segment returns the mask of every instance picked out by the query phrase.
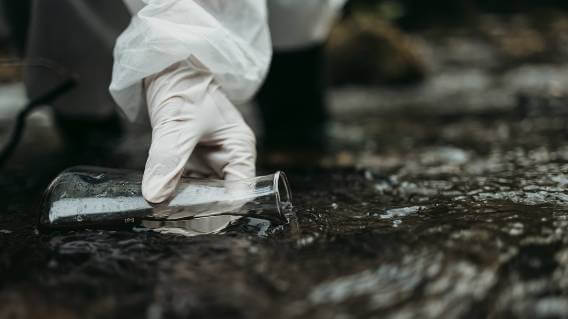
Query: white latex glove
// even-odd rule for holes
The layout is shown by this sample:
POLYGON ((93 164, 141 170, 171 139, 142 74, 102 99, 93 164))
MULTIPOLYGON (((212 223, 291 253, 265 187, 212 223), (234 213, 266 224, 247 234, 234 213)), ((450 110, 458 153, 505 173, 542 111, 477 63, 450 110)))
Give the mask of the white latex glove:
POLYGON ((228 100, 214 80, 213 76, 206 72, 196 70, 195 66, 189 62, 180 62, 155 75, 145 79, 146 97, 151 124, 153 129, 151 146, 143 178, 142 191, 146 200, 152 203, 159 203, 168 199, 175 190, 187 164, 187 173, 204 177, 213 177, 229 180, 255 177, 256 145, 255 136, 233 104, 228 100))

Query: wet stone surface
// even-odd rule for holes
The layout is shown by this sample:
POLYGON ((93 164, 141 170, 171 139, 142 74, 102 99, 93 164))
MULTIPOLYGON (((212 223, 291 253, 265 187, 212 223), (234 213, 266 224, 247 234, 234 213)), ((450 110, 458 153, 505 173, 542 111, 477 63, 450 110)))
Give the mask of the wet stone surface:
POLYGON ((105 318, 109 317, 180 318, 480 318, 568 318, 568 119, 562 113, 568 102, 567 92, 523 91, 531 103, 502 105, 488 97, 477 107, 460 107, 464 95, 472 99, 481 92, 464 90, 453 96, 441 94, 424 100, 438 102, 421 105, 409 94, 397 108, 367 100, 371 96, 389 96, 390 91, 334 92, 334 104, 344 103, 343 111, 335 104, 332 140, 338 152, 320 159, 312 168, 297 168, 263 162, 263 170, 285 169, 292 184, 300 231, 297 235, 260 217, 241 220, 224 234, 190 237, 129 230, 95 230, 44 232, 37 229, 37 203, 50 178, 73 163, 142 168, 146 140, 137 134, 107 158, 96 152, 72 158, 55 138, 41 139, 44 126, 33 126, 0 180, 0 318, 105 318), (357 109, 363 99, 370 107, 357 109))

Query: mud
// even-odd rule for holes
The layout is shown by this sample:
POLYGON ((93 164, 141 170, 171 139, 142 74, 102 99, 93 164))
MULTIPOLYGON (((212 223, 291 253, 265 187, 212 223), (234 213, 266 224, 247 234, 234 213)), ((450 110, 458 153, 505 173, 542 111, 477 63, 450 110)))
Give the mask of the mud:
POLYGON ((43 117, 37 115, 10 165, 1 172, 0 184, 0 318, 122 318, 126 317, 165 318, 442 318, 568 318, 568 169, 566 65, 567 60, 533 64, 521 63, 501 73, 492 69, 495 63, 470 61, 470 50, 485 52, 485 59, 492 59, 491 46, 479 39, 461 35, 459 41, 474 49, 450 50, 424 38, 438 66, 423 84, 409 88, 337 88, 330 96, 334 119, 330 134, 334 152, 316 160, 295 156, 293 161, 271 162, 269 154, 261 154, 261 171, 286 170, 294 192, 299 234, 262 217, 242 219, 223 234, 192 237, 128 230, 44 231, 37 228, 37 204, 43 188, 63 168, 80 163, 142 169, 148 138, 137 126, 112 153, 69 153, 43 117))

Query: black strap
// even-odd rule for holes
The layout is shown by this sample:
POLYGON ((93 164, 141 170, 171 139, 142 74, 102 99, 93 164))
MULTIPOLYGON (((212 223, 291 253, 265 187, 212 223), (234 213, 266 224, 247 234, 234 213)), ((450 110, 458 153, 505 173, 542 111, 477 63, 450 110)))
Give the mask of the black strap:
POLYGON ((16 121, 11 137, 5 147, 0 152, 0 166, 1 168, 12 154, 21 139, 25 126, 27 116, 33 111, 39 107, 50 103, 57 99, 57 98, 73 89, 77 84, 77 80, 71 77, 66 79, 62 83, 46 93, 30 101, 18 115, 16 121))

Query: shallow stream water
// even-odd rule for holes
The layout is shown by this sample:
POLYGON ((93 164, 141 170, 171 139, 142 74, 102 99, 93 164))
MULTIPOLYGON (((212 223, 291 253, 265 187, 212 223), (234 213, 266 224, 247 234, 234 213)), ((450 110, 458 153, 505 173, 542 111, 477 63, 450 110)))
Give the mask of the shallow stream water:
POLYGON ((44 187, 59 170, 77 164, 142 167, 148 135, 134 134, 109 157, 94 152, 71 157, 45 125, 32 125, 15 157, 0 177, 0 318, 106 318, 110 317, 181 318, 509 318, 568 318, 568 119, 563 113, 568 101, 567 91, 531 90, 520 80, 531 69, 529 79, 550 79, 550 68, 524 66, 515 71, 517 82, 504 81, 502 77, 481 70, 457 85, 441 71, 427 88, 405 91, 350 89, 333 92, 334 118, 331 136, 335 152, 319 157, 299 153, 286 157, 261 154, 261 171, 286 170, 294 193, 294 208, 298 227, 294 228, 264 216, 244 217, 221 234, 191 237, 126 229, 45 232, 37 228, 37 203, 44 187), (502 84, 486 92, 485 80, 502 84), (448 90, 434 88, 446 85, 448 90))

